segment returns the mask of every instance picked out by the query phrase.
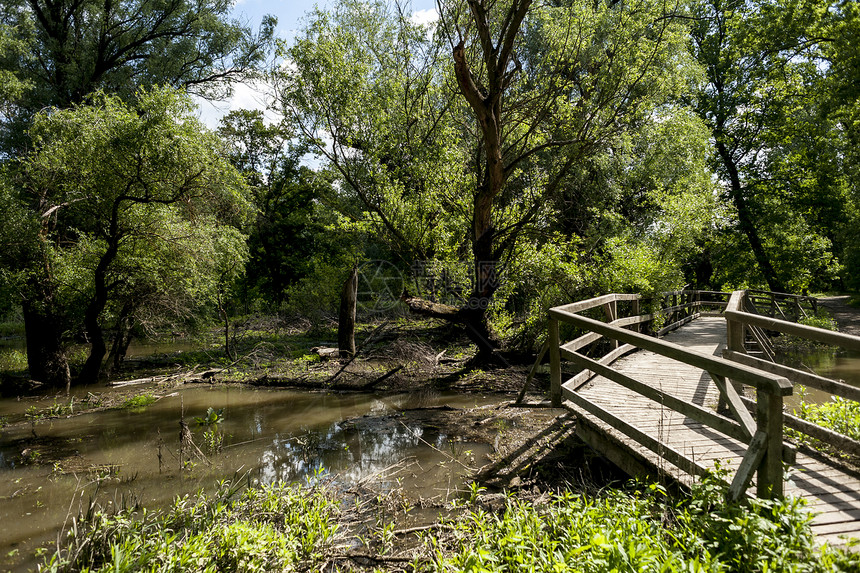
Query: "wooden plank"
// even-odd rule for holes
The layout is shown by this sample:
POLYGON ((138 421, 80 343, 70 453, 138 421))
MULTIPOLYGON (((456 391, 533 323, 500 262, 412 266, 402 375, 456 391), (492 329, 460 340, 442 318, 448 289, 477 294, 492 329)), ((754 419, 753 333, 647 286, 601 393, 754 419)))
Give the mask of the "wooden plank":
POLYGON ((783 447, 782 432, 782 397, 774 395, 760 389, 758 389, 756 402, 757 406, 756 413, 757 427, 766 433, 767 439, 764 458, 759 466, 757 480, 757 495, 761 498, 776 498, 784 496, 784 486, 782 460, 783 447))
POLYGON ((659 330, 657 333, 658 336, 662 336, 669 332, 673 331, 690 322, 696 318, 698 318, 698 314, 695 314, 682 319, 671 324, 659 330))
POLYGON ((734 501, 740 499, 746 491, 752 479, 754 473, 763 459, 766 452, 767 438, 767 434, 761 431, 757 431, 753 437, 730 486, 728 494, 730 499, 734 501))
POLYGON ((541 362, 549 349, 549 341, 547 338, 542 345, 534 363, 518 396, 515 402, 517 404, 522 403, 529 385, 533 379, 541 362))
MULTIPOLYGON (((647 385, 633 378, 616 371, 611 368, 580 354, 564 352, 565 357, 581 366, 594 372, 660 404, 663 404, 683 415, 703 423, 720 432, 747 444, 752 434, 747 435, 742 426, 736 422, 684 400, 647 385)), ((741 403, 741 409, 749 415, 741 403)))
POLYGON ((747 440, 753 437, 756 431, 756 422, 752 417, 732 385, 727 383, 726 379, 716 374, 709 374, 716 384, 720 391, 722 398, 726 401, 737 420, 745 430, 748 435, 747 440))
POLYGON ((708 470, 669 446, 652 437, 624 421, 578 394, 574 392, 568 392, 566 397, 578 406, 629 437, 687 473, 693 475, 705 475, 708 470))
POLYGON ((754 325, 769 330, 773 330, 811 340, 817 341, 855 351, 860 351, 860 336, 856 336, 798 324, 773 318, 727 309, 725 313, 727 317, 748 324, 754 325))
POLYGON ((575 351, 579 350, 603 337, 601 334, 590 332, 562 345, 562 348, 565 348, 571 351, 575 351))
POLYGON ((608 294, 601 296, 586 300, 580 301, 557 307, 558 309, 566 312, 575 313, 604 305, 604 304, 618 300, 634 300, 627 298, 617 298, 621 295, 613 294, 608 294))
POLYGON ((773 348, 762 329, 752 326, 749 330, 753 336, 754 339, 763 353, 767 356, 770 361, 774 361, 774 353, 773 348))
POLYGON ((549 310, 550 317, 579 325, 604 335, 700 368, 756 387, 761 386, 766 387, 782 395, 790 395, 794 387, 786 378, 767 373, 763 373, 755 369, 717 357, 693 351, 679 345, 620 328, 616 328, 596 320, 562 311, 557 307, 549 310))
POLYGON ((551 386, 550 395, 552 407, 561 407, 561 371, 559 345, 559 324, 557 320, 550 318, 548 322, 549 337, 548 335, 550 357, 551 373, 551 386))

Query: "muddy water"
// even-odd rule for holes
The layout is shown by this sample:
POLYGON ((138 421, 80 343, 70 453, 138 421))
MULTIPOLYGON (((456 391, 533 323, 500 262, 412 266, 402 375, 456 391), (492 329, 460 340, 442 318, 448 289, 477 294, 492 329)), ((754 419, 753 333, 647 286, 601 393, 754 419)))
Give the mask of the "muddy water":
MULTIPOLYGON (((103 504, 118 504, 133 498, 149 508, 165 507, 176 496, 212 486, 215 480, 249 472, 253 482, 298 481, 320 474, 345 485, 364 480, 382 490, 395 484, 423 497, 446 499, 462 484, 463 467, 485 456, 488 446, 465 443, 440 430, 405 422, 380 426, 348 420, 358 417, 390 416, 402 409, 446 405, 470 407, 496 401, 491 397, 448 396, 430 393, 388 396, 343 395, 230 387, 188 388, 162 398, 139 412, 113 410, 0 429, 0 569, 26 570, 34 565, 33 549, 55 538, 60 527, 94 496, 103 504), (196 458, 189 464, 179 463, 179 421, 183 411, 196 443, 208 456, 208 461, 196 458), (204 417, 208 408, 223 409, 223 421, 217 427, 196 425, 194 417, 204 417), (220 454, 208 449, 204 432, 215 429, 224 439, 220 454)), ((18 411, 33 404, 0 400, 0 415, 18 411)))
MULTIPOLYGON (((848 353, 831 349, 814 349, 803 352, 794 353, 778 357, 778 361, 801 370, 811 372, 836 380, 841 380, 848 384, 860 387, 860 355, 848 353)), ((802 399, 808 403, 823 403, 833 399, 829 393, 812 388, 806 388, 802 399)), ((789 409, 798 407, 800 402, 800 396, 796 394, 786 398, 786 404, 789 409)))

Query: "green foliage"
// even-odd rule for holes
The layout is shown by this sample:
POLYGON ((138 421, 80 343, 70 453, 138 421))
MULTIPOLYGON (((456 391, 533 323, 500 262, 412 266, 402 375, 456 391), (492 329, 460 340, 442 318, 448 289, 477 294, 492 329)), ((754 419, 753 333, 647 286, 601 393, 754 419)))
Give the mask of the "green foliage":
POLYGON ((223 422, 224 417, 223 413, 225 409, 221 408, 216 410, 210 406, 204 416, 194 418, 195 422, 200 426, 216 426, 223 422))
POLYGON ((27 359, 25 351, 14 349, 6 348, 4 349, 0 349, 0 372, 10 373, 11 372, 24 372, 27 368, 27 359))
POLYGON ((251 212, 245 187, 237 172, 221 157, 221 144, 196 118, 189 98, 167 88, 137 92, 137 102, 131 107, 115 97, 99 93, 73 109, 38 113, 32 127, 33 152, 22 163, 20 204, 26 204, 41 239, 35 242, 36 256, 22 256, 12 263, 24 280, 41 285, 29 305, 58 315, 72 332, 86 328, 99 364, 106 349, 95 346, 107 328, 125 333, 131 323, 149 329, 186 319, 210 307, 241 271, 248 254, 244 236, 239 230, 251 212))
POLYGON ((810 518, 797 499, 777 501, 752 500, 744 503, 725 503, 726 487, 714 478, 708 478, 694 487, 691 498, 675 506, 659 486, 629 492, 609 491, 592 497, 567 493, 559 494, 546 506, 537 507, 510 496, 504 511, 499 516, 478 510, 462 521, 455 521, 456 543, 450 556, 434 539, 429 546, 438 548, 432 569, 443 571, 502 571, 519 570, 604 572, 609 571, 747 572, 804 571, 853 571, 857 566, 856 557, 851 553, 816 547, 808 525, 810 518))
POLYGON ((856 247, 856 197, 851 197, 850 163, 844 160, 854 146, 845 140, 844 93, 835 108, 831 81, 843 86, 844 77, 832 67, 834 59, 847 64, 833 50, 858 30, 849 14, 857 10, 825 1, 762 0, 758 2, 697 0, 690 5, 695 21, 692 27, 692 51, 707 71, 707 81, 698 86, 692 97, 693 106, 712 131, 712 166, 724 185, 723 199, 732 206, 731 216, 721 221, 709 247, 717 284, 768 286, 770 290, 800 292, 804 289, 827 288, 853 276, 844 274, 843 264, 857 265, 851 254, 856 247))
POLYGON ((838 331, 837 324, 834 318, 824 311, 819 314, 820 315, 803 317, 798 320, 798 323, 807 326, 832 331, 838 331))
POLYGON ((120 408, 135 412, 141 412, 148 406, 156 402, 157 398, 151 394, 143 394, 131 397, 124 401, 119 407, 120 408))
MULTIPOLYGON (((794 414, 802 419, 847 436, 855 440, 860 440, 860 403, 833 395, 830 401, 818 404, 805 401, 801 392, 801 402, 799 408, 794 409, 794 414)), ((795 434, 795 438, 804 436, 795 434)), ((810 438, 801 438, 807 441, 810 438)))
POLYGON ((127 572, 145 570, 154 572, 185 571, 193 572, 238 571, 268 572, 293 569, 319 561, 336 531, 337 505, 319 489, 307 490, 281 483, 248 489, 240 494, 238 484, 222 482, 216 494, 177 498, 169 511, 154 513, 144 511, 137 515, 130 509, 122 509, 116 512, 90 511, 79 519, 66 541, 54 554, 46 558, 42 570, 57 572, 127 572))
POLYGON ((110 92, 129 102, 136 99, 136 89, 164 86, 187 89, 208 97, 227 97, 234 82, 253 77, 266 57, 276 23, 272 17, 264 18, 258 33, 231 17, 231 4, 217 0, 161 2, 155 0, 126 0, 106 4, 89 0, 59 5, 49 1, 1 0, 0 7, 3 17, 0 23, 0 126, 0 156, 11 151, 18 152, 26 148, 25 139, 21 137, 35 113, 44 108, 64 108, 80 103, 89 95, 99 90, 110 92))

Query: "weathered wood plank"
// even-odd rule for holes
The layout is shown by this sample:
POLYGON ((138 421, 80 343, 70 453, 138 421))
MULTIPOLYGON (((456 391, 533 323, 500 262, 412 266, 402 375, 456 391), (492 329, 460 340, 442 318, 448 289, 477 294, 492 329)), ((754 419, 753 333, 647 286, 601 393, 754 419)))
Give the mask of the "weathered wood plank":
POLYGON ((598 321, 563 311, 558 308, 554 308, 549 311, 551 318, 566 321, 633 345, 691 365, 755 387, 762 386, 782 395, 791 395, 794 386, 784 377, 762 372, 755 369, 714 356, 696 352, 664 340, 657 339, 638 333, 614 327, 598 321))
POLYGON ((575 404, 619 431, 625 434, 637 442, 681 469, 692 475, 704 475, 709 471, 673 448, 661 442, 635 427, 631 425, 578 394, 574 392, 570 392, 565 396, 575 404))
MULTIPOLYGON (((614 370, 594 360, 574 352, 567 352, 563 350, 562 354, 575 363, 599 374, 639 394, 656 402, 655 406, 664 405, 685 416, 706 424, 720 432, 741 441, 748 442, 752 435, 736 422, 677 397, 659 390, 614 370)), ((746 412, 741 403, 740 408, 746 412)))

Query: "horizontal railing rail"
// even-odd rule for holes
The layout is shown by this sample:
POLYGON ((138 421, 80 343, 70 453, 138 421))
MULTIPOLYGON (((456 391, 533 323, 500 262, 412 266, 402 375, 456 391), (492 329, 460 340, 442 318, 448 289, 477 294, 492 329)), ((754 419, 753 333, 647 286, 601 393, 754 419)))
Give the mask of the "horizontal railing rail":
POLYGON ((652 323, 659 315, 668 317, 668 325, 657 330, 658 335, 696 318, 703 307, 729 307, 729 293, 684 290, 664 293, 659 297, 667 306, 651 313, 639 315, 642 297, 635 294, 612 294, 549 309, 549 344, 551 368, 551 396, 554 405, 560 405, 563 395, 576 405, 690 474, 703 474, 707 469, 579 394, 575 391, 593 375, 600 375, 749 446, 730 487, 730 496, 737 498, 744 494, 756 471, 759 496, 781 496, 783 492, 782 461, 793 461, 794 448, 783 443, 782 397, 792 394, 793 384, 783 376, 719 357, 701 353, 637 331, 642 324, 652 323), (620 356, 636 349, 643 349, 700 368, 709 373, 734 419, 652 387, 612 368, 611 364, 620 356), (727 380, 738 381, 756 388, 758 399, 754 419, 733 386, 727 380), (610 340, 608 353, 598 359, 588 356, 581 351, 600 340, 610 340), (561 357, 584 369, 562 385, 561 357), (559 323, 569 324, 586 333, 562 344, 559 323), (580 313, 599 307, 604 307, 606 322, 587 317, 580 313), (631 316, 618 317, 618 302, 631 302, 631 316))
MULTIPOLYGON (((781 311, 783 319, 760 314, 762 308, 771 308, 766 299, 794 301, 807 307, 810 313, 802 313, 805 317, 819 310, 815 299, 764 291, 734 291, 724 312, 727 322, 727 348, 723 353, 723 357, 738 363, 785 377, 793 383, 823 391, 849 400, 860 401, 860 388, 844 382, 817 375, 775 362, 776 358, 768 333, 779 333, 860 353, 860 337, 797 323, 787 319, 785 312, 781 311), (763 357, 749 355, 745 344, 748 334, 762 351, 763 357)), ((842 452, 860 456, 860 442, 844 435, 811 423, 790 414, 783 414, 785 427, 798 431, 835 448, 842 452)), ((744 399, 745 405, 750 409, 756 407, 753 401, 744 399)), ((801 318, 799 314, 794 316, 797 321, 801 318)), ((744 382, 738 379, 738 386, 744 382)))

